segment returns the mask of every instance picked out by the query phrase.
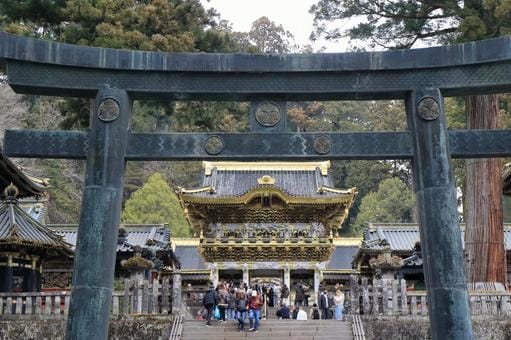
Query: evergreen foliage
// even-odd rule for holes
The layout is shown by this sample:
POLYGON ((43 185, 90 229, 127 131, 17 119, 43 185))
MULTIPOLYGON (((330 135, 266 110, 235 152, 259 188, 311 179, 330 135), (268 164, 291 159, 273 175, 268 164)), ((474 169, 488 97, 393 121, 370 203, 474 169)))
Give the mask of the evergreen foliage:
POLYGON ((187 237, 191 235, 190 228, 184 217, 183 212, 176 195, 172 190, 167 182, 160 173, 154 173, 141 188, 134 192, 125 204, 121 219, 123 223, 168 223, 170 227, 172 237, 187 237))
POLYGON ((297 47, 292 45, 293 36, 290 32, 285 30, 282 26, 274 23, 265 16, 264 16, 253 22, 250 32, 248 34, 248 38, 251 44, 257 48, 258 52, 267 53, 280 53, 289 52, 297 47))
POLYGON ((391 1, 369 0, 321 0, 309 10, 314 16, 315 31, 312 38, 324 37, 328 39, 336 39, 347 36, 356 41, 370 42, 369 47, 392 48, 410 48, 419 41, 429 43, 438 42, 443 44, 457 41, 471 41, 508 34, 511 27, 511 7, 508 0, 456 0, 434 1, 415 1, 401 0, 391 1), (358 23, 351 27, 330 25, 333 21, 354 19, 358 23))
POLYGON ((366 222, 376 222, 383 223, 394 222, 399 223, 412 222, 413 212, 415 208, 415 197, 412 191, 399 179, 394 177, 386 179, 379 184, 377 192, 371 192, 365 196, 362 200, 358 216, 354 226, 355 231, 360 231, 366 222))
POLYGON ((40 169, 39 173, 45 177, 49 178, 50 187, 48 190, 49 195, 47 223, 70 223, 74 224, 78 223, 80 214, 82 190, 81 187, 83 179, 83 169, 77 161, 65 161, 49 159, 44 159, 37 162, 40 169))

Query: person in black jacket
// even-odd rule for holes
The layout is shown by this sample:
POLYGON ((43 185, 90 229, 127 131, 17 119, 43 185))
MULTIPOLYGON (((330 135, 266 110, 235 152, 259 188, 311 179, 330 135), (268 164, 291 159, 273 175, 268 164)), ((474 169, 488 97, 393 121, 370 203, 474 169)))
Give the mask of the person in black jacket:
POLYGON ((282 302, 280 309, 277 310, 276 315, 279 319, 290 319, 290 309, 283 303, 282 302))
POLYGON ((296 320, 297 318, 298 313, 299 309, 298 308, 295 304, 293 307, 292 305, 292 308, 290 312, 291 315, 290 315, 292 319, 296 320))
POLYGON ((333 304, 329 298, 327 290, 324 290, 319 299, 319 306, 321 310, 322 314, 322 319, 329 319, 329 312, 330 308, 332 305, 333 304))
POLYGON ((280 302, 287 304, 288 304, 289 290, 289 289, 285 283, 284 283, 281 289, 281 295, 280 293, 281 298, 281 300, 280 302))
POLYGON ((207 327, 211 326, 211 320, 215 306, 218 304, 218 296, 213 285, 210 285, 207 292, 205 294, 203 298, 203 304, 204 306, 207 310, 207 320, 206 325, 207 327))
POLYGON ((299 307, 303 306, 303 302, 305 299, 305 291, 302 283, 301 282, 297 284, 295 290, 295 304, 298 308, 299 307))

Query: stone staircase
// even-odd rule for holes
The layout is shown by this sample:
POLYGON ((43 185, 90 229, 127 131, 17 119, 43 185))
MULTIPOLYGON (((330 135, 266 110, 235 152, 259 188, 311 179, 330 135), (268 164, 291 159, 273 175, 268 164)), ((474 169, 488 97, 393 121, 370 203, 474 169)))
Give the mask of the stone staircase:
POLYGON ((269 340, 287 339, 298 340, 354 340, 351 321, 321 320, 309 320, 305 321, 272 319, 270 320, 261 320, 260 327, 258 332, 248 332, 249 325, 247 319, 245 326, 246 330, 240 333, 237 328, 238 322, 233 320, 222 323, 216 321, 212 321, 212 327, 205 327, 205 321, 188 320, 184 322, 181 340, 230 340, 251 338, 269 340))

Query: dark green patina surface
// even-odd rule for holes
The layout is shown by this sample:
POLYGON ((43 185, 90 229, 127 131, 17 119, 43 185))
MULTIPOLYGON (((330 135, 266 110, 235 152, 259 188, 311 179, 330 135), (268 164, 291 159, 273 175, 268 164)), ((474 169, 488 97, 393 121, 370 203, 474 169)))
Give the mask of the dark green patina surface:
MULTIPOLYGON (((374 133, 250 133, 179 133, 157 134, 129 134, 126 155, 127 160, 257 160, 344 159, 409 159, 413 158, 412 134, 408 132, 376 132, 374 133), (219 136, 224 141, 224 149, 216 155, 209 155, 204 148, 208 137, 219 136), (331 151, 325 154, 318 154, 313 147, 314 139, 319 136, 327 136, 331 141, 331 151)), ((86 159, 88 145, 86 132, 8 130, 5 134, 6 141, 17 141, 13 143, 6 143, 5 152, 14 157, 86 159)), ((455 158, 505 157, 511 156, 511 130, 449 130, 448 134, 451 156, 455 158)))
POLYGON ((505 92, 511 89, 511 37, 506 37, 466 44, 415 50, 363 53, 292 55, 205 54, 142 52, 95 48, 28 39, 0 32, 0 61, 7 71, 9 84, 19 93, 85 97, 94 98, 91 113, 92 126, 89 132, 6 131, 5 153, 19 157, 65 158, 87 159, 86 187, 83 200, 67 339, 106 338, 108 333, 108 313, 112 284, 116 231, 119 220, 124 162, 128 160, 236 159, 241 160, 284 159, 412 159, 415 189, 418 203, 425 272, 430 306, 431 334, 434 339, 472 339, 472 333, 458 224, 455 189, 450 158, 499 157, 511 155, 511 130, 491 131, 446 131, 442 96, 505 92), (251 134, 129 134, 130 101, 141 98, 171 100, 251 100, 251 134), (278 116, 272 110, 282 110, 288 100, 395 99, 405 99, 410 131, 391 133, 285 133, 285 115, 278 116), (262 111, 257 108, 267 101, 262 111))

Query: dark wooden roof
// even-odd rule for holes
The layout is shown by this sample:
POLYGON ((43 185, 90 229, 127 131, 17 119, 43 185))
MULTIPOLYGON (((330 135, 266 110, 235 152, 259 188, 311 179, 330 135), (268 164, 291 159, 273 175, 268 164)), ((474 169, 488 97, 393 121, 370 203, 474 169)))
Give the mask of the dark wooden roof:
MULTIPOLYGON (((131 225, 123 225, 127 233, 124 239, 120 237, 117 246, 117 252, 132 252, 134 247, 136 246, 157 251, 168 249, 170 245, 170 232, 168 225, 162 224, 135 224, 131 225)), ((62 236, 66 242, 70 244, 74 250, 76 246, 78 229, 78 225, 60 225, 52 224, 47 226, 56 233, 55 234, 62 236)))
POLYGON ((202 256, 200 254, 197 246, 180 245, 176 245, 175 252, 176 257, 177 257, 181 264, 181 269, 186 270, 203 270, 208 269, 204 261, 202 256))
POLYGON ((263 171, 216 171, 210 176, 204 176, 203 186, 208 186, 212 185, 216 190, 213 192, 205 192, 195 193, 199 196, 218 197, 240 196, 257 187, 263 187, 268 185, 258 183, 257 179, 263 176, 269 176, 275 179, 274 186, 291 196, 314 197, 324 197, 337 196, 340 194, 334 193, 318 193, 318 187, 325 186, 333 187, 331 176, 323 176, 319 174, 319 170, 313 171, 263 171))
POLYGON ((67 255, 71 256, 73 252, 70 244, 66 243, 62 238, 52 231, 44 226, 28 214, 20 207, 15 199, 10 198, 0 203, 0 245, 12 247, 20 247, 38 250, 51 249, 55 249, 67 255))
MULTIPOLYGON (((413 255, 415 243, 420 241, 420 234, 418 224, 410 223, 371 223, 365 230, 362 245, 355 258, 358 259, 363 253, 370 254, 379 254, 387 245, 394 254, 399 254, 405 256, 413 255)), ((504 224, 504 238, 506 251, 511 251, 511 224, 504 224)), ((460 224, 460 232, 463 248, 464 246, 464 236, 465 223, 460 224)))
POLYGON ((360 247, 356 246, 341 246, 337 245, 326 267, 327 269, 334 270, 338 270, 342 269, 347 270, 352 270, 352 262, 354 257, 357 253, 360 247))
POLYGON ((0 147, 0 199, 5 198, 4 191, 7 186, 11 184, 15 185, 19 191, 17 198, 31 197, 35 196, 36 197, 43 196, 49 185, 46 181, 37 179, 29 176, 25 173, 6 156, 3 153, 0 147))
POLYGON ((348 190, 342 190, 334 189, 333 179, 326 169, 329 167, 329 162, 312 162, 292 163, 262 162, 258 163, 224 162, 204 162, 206 168, 201 188, 188 190, 183 190, 186 195, 208 198, 217 198, 240 197, 257 188, 275 188, 292 197, 323 198, 343 197, 352 193, 348 190), (263 179, 264 175, 270 181, 265 183, 263 179))

